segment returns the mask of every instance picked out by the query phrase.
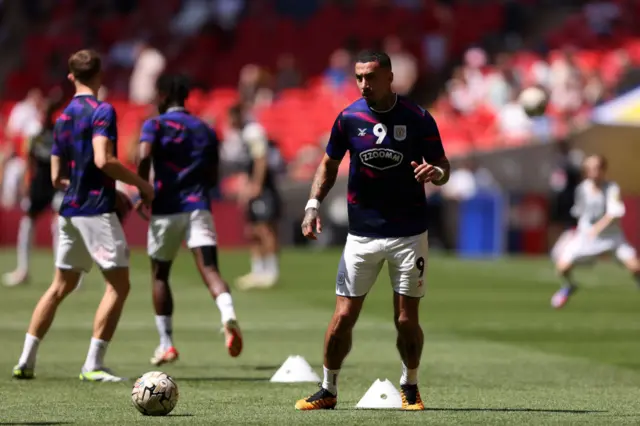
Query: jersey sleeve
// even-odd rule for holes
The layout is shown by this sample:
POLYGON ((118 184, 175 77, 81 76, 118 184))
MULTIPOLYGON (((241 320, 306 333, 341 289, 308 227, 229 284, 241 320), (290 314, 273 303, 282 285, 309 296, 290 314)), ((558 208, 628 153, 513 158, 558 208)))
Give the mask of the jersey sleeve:
POLYGON ((626 212, 626 209, 624 203, 621 198, 620 188, 617 184, 613 183, 608 186, 606 193, 606 214, 615 218, 620 218, 624 216, 626 212))
POLYGON ((422 132, 423 156, 424 160, 428 163, 432 163, 440 160, 445 157, 445 153, 439 131, 435 120, 432 115, 425 111, 425 115, 422 119, 422 126, 423 134, 422 132))
POLYGON ((92 118, 93 132, 93 137, 98 136, 103 136, 113 141, 117 140, 116 125, 116 114, 114 109, 109 103, 101 103, 95 111, 92 118))
POLYGON ((251 123, 243 130, 243 138, 248 145, 250 154, 253 159, 265 157, 267 152, 268 144, 268 138, 265 130, 259 123, 251 123))
POLYGON ((154 119, 149 119, 144 122, 141 131, 140 139, 140 143, 148 143, 153 144, 156 140, 158 133, 160 129, 160 125, 158 121, 154 119))
POLYGON ((346 135, 345 122, 344 116, 341 112, 336 119, 332 128, 329 140, 326 149, 326 154, 331 158, 335 160, 342 160, 348 149, 348 139, 346 135))

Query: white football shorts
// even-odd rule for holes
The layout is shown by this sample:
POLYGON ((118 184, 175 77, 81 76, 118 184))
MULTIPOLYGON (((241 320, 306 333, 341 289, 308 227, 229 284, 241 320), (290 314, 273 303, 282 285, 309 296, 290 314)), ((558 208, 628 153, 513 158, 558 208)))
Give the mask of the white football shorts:
POLYGON ((589 263, 599 256, 608 253, 613 253, 619 261, 624 262, 628 261, 636 256, 636 250, 626 240, 623 234, 619 233, 599 236, 594 238, 581 231, 577 231, 573 235, 564 245, 556 256, 559 261, 565 263, 589 263))
POLYGON ((215 228, 211 212, 207 210, 194 210, 196 211, 166 215, 153 215, 150 220, 150 225, 148 231, 148 255, 152 258, 161 261, 173 261, 177 254, 183 241, 186 241, 186 245, 190 249, 207 246, 216 246, 217 242, 215 228))
POLYGON ((96 216, 58 217, 58 244, 56 252, 56 267, 62 269, 69 269, 87 272, 91 270, 94 260, 101 270, 129 267, 129 251, 123 229, 115 213, 106 213, 96 216))
POLYGON ((385 261, 387 261, 390 279, 394 292, 411 297, 420 298, 424 296, 425 292, 426 273, 428 250, 428 231, 415 236, 398 238, 376 238, 348 235, 338 270, 336 282, 336 292, 337 296, 356 297, 366 295, 370 290, 375 282, 385 261))

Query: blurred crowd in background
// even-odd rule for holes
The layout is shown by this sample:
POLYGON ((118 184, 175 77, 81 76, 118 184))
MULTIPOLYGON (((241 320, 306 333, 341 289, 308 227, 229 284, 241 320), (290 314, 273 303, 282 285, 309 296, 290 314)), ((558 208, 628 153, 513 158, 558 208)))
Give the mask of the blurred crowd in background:
MULTIPOLYGON (((100 96, 115 105, 119 122, 119 151, 132 168, 135 162, 136 143, 142 121, 153 113, 154 81, 162 71, 178 71, 189 75, 196 89, 189 100, 189 109, 214 124, 223 140, 222 159, 232 166, 241 150, 238 133, 228 126, 228 109, 239 102, 251 106, 252 114, 267 130, 286 163, 287 179, 308 181, 321 157, 336 113, 360 96, 352 78, 354 54, 361 48, 383 48, 392 58, 395 91, 419 101, 435 115, 449 157, 457 157, 500 148, 562 140, 588 124, 592 108, 640 84, 640 1, 628 0, 269 0, 22 0, 18 2, 0 1, 0 47, 3 53, 0 75, 4 82, 0 107, 3 205, 17 202, 24 172, 24 141, 41 129, 42 99, 61 89, 68 98, 73 88, 65 80, 67 55, 81 47, 93 46, 104 55, 105 81, 100 96), (542 86, 551 97, 545 117, 531 119, 516 100, 522 89, 534 85, 542 86)), ((491 185, 486 173, 471 173, 474 186, 491 185)), ((234 192, 233 175, 223 183, 223 192, 234 192)), ((449 197, 460 197, 464 192, 451 183, 449 197)))

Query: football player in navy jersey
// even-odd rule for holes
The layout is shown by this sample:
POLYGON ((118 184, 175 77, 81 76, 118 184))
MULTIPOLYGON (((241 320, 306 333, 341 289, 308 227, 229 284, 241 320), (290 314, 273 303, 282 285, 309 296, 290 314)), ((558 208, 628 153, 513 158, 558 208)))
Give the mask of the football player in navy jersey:
POLYGON ((153 298, 160 343, 151 359, 151 364, 160 365, 178 360, 178 353, 172 339, 172 325, 173 303, 169 282, 171 267, 183 241, 192 252, 199 272, 220 310, 222 326, 228 351, 232 357, 238 356, 242 349, 242 336, 238 324, 229 287, 220 275, 218 265, 216 233, 211 212, 210 192, 218 182, 218 137, 213 129, 185 109, 185 102, 189 94, 188 83, 183 76, 164 74, 157 81, 157 102, 160 115, 145 122, 141 131, 138 174, 147 181, 153 165, 156 196, 152 205, 152 214, 148 231, 148 253, 151 259, 153 298))
POLYGON ((391 91, 393 76, 390 59, 385 53, 365 51, 358 56, 355 66, 355 75, 362 97, 342 111, 335 121, 325 155, 315 175, 302 226, 302 233, 313 240, 321 230, 319 206, 336 181, 339 165, 346 152, 350 154, 348 189, 349 232, 337 273, 336 286, 337 301, 335 311, 325 336, 324 363, 324 378, 320 390, 306 399, 299 400, 294 407, 300 410, 331 409, 337 405, 337 377, 343 362, 351 348, 352 332, 366 297, 386 260, 394 293, 394 317, 397 330, 397 345, 402 361, 400 385, 403 410, 423 410, 424 406, 418 390, 418 370, 423 344, 423 335, 419 322, 419 303, 425 292, 428 247, 427 228, 427 206, 424 188, 426 181, 440 186, 448 181, 450 169, 435 121, 431 115, 413 102, 391 91))
POLYGON ((96 313, 90 347, 80 374, 80 380, 99 382, 115 382, 124 380, 105 367, 104 359, 108 344, 114 334, 129 291, 129 252, 123 230, 116 214, 116 180, 120 180, 139 189, 143 203, 150 204, 154 196, 153 187, 118 161, 116 119, 114 108, 109 104, 98 100, 96 96, 101 84, 101 59, 95 51, 81 49, 69 58, 69 80, 75 84, 75 96, 57 120, 54 129, 54 139, 51 156, 51 177, 54 188, 66 191, 59 211, 58 245, 56 252, 56 269, 52 284, 37 304, 32 316, 21 357, 13 372, 14 377, 20 379, 33 379, 38 346, 52 324, 57 308, 65 297, 76 288, 82 272, 89 272, 93 262, 98 263, 106 282, 105 293, 96 313))

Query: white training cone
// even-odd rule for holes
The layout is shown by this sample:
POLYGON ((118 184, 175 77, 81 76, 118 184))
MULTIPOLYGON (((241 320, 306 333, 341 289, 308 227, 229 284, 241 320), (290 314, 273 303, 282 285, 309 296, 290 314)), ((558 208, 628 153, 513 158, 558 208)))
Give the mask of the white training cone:
POLYGON ((361 399, 356 406, 356 408, 381 409, 398 409, 402 408, 402 401, 400 393, 390 381, 386 379, 383 381, 377 379, 361 399))
POLYGON ((309 364, 303 357, 297 355, 293 355, 288 357, 281 367, 275 373, 270 380, 272 382, 288 383, 301 382, 313 382, 317 383, 321 381, 320 377, 315 372, 309 364))

